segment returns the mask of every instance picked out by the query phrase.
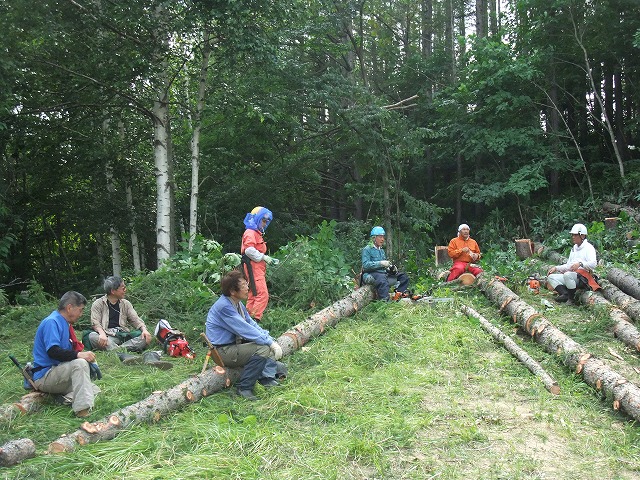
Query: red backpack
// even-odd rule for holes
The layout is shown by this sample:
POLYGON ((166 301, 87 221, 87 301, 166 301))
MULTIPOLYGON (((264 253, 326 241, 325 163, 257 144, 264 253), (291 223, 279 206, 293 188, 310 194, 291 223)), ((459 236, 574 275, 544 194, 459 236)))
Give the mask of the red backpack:
POLYGON ((183 332, 172 328, 168 321, 161 319, 158 323, 155 329, 156 338, 163 344, 164 352, 168 355, 174 357, 184 357, 190 359, 195 358, 195 353, 188 343, 183 332))

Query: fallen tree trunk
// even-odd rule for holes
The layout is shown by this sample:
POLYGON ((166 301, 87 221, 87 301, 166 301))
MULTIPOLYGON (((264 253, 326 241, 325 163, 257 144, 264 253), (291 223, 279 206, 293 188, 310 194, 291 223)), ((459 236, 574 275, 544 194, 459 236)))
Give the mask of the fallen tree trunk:
POLYGON ((621 409, 634 419, 640 420, 640 388, 629 381, 589 353, 580 345, 557 328, 542 315, 526 303, 507 287, 499 281, 481 275, 478 279, 478 285, 485 295, 514 320, 525 331, 548 352, 558 357, 563 364, 571 368, 577 374, 581 374, 584 381, 597 390, 609 395, 613 398, 613 408, 617 410, 621 409))
POLYGON ((463 305, 461 308, 462 312, 479 320, 481 327, 497 341, 501 343, 507 351, 513 355, 518 360, 532 373, 538 377, 549 392, 557 396, 560 392, 560 388, 558 384, 543 368, 540 364, 531 357, 510 338, 481 315, 470 307, 463 305))
POLYGON ((20 401, 10 404, 5 404, 0 406, 0 423, 6 423, 10 422, 21 414, 26 414, 33 413, 41 409, 44 404, 49 400, 49 395, 41 392, 31 392, 21 397, 20 401))
POLYGON ((610 268, 607 272, 606 278, 612 283, 625 293, 633 297, 638 300, 640 300, 640 280, 624 271, 617 268, 610 268))
MULTIPOLYGON (((607 300, 600 291, 595 292, 589 291, 582 291, 582 293, 576 293, 576 300, 587 306, 602 306, 608 310, 608 313, 613 323, 613 331, 614 337, 635 351, 640 351, 640 332, 632 322, 630 317, 620 308, 607 300)), ((546 283, 546 278, 542 277, 541 281, 546 283)), ((548 270, 548 265, 543 267, 548 270)))
POLYGON ((617 287, 606 279, 600 279, 599 282, 602 288, 602 293, 605 298, 619 307, 635 322, 640 322, 640 301, 629 295, 623 292, 617 287))
POLYGON ((625 212, 629 217, 633 218, 636 222, 640 222, 640 212, 630 207, 624 206, 619 205, 608 202, 604 202, 602 205, 603 212, 608 213, 618 214, 620 212, 625 212))
POLYGON ((561 265, 567 262, 567 258, 556 252, 547 248, 543 245, 537 242, 533 242, 535 253, 541 257, 552 261, 557 265, 561 265))
POLYGON ((626 313, 603 297, 600 292, 585 291, 579 295, 579 300, 584 304, 590 306, 602 306, 607 309, 610 317, 614 324, 613 329, 614 336, 623 343, 637 352, 640 351, 640 333, 629 317, 626 313))
POLYGON ((0 447, 0 466, 4 466, 7 467, 15 465, 23 460, 34 457, 36 451, 34 442, 26 437, 22 439, 14 440, 6 443, 0 447))
MULTIPOLYGON (((231 385, 239 376, 242 369, 227 369, 217 366, 199 375, 196 375, 167 391, 155 392, 144 400, 124 408, 97 422, 84 422, 77 431, 59 438, 49 445, 48 453, 57 453, 73 451, 77 445, 83 445, 113 438, 124 429, 139 423, 158 422, 163 416, 231 385)), ((373 297, 373 289, 369 286, 363 286, 350 295, 315 314, 286 332, 277 339, 285 356, 290 354, 304 345, 312 338, 321 335, 328 326, 334 326, 341 318, 352 315, 369 303, 373 297)))

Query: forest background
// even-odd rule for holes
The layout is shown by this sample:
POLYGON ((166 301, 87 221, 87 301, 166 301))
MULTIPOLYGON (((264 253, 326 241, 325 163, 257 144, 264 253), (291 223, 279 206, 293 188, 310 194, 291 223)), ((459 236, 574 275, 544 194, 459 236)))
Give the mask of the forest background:
POLYGON ((585 223, 601 218, 597 208, 603 200, 634 205, 640 200, 638 152, 640 89, 640 19, 636 0, 540 0, 300 1, 227 0, 110 2, 1 0, 0 5, 0 169, 0 282, 11 300, 31 283, 56 296, 68 289, 98 293, 104 275, 153 271, 174 254, 189 252, 210 238, 230 252, 238 251, 244 215, 256 205, 265 205, 276 214, 267 236, 272 252, 316 231, 322 220, 336 220, 331 229, 353 249, 353 265, 373 223, 387 227, 388 254, 401 265, 418 264, 454 235, 458 222, 468 222, 484 249, 500 249, 519 237, 543 238, 551 232, 565 232, 576 220, 585 223))

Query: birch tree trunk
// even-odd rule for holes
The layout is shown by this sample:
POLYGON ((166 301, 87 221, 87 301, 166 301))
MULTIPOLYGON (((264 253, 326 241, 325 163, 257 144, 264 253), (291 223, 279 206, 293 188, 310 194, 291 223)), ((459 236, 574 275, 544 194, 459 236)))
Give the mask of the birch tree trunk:
POLYGON ((205 103, 206 89, 207 80, 211 50, 210 37, 210 33, 205 30, 203 39, 202 60, 200 71, 196 104, 196 108, 193 120, 193 127, 191 142, 191 184, 190 207, 189 234, 189 251, 193 249, 193 244, 197 231, 198 198, 199 194, 199 181, 200 147, 201 119, 205 103))
POLYGON ((130 214, 131 219, 130 222, 131 234, 132 256, 134 272, 137 274, 141 272, 140 250, 136 227, 137 225, 137 219, 135 207, 133 203, 133 196, 131 187, 127 181, 126 188, 126 196, 127 208, 130 214))
POLYGON ((166 90, 160 98, 154 101, 153 111, 154 135, 154 154, 157 195, 156 204, 157 211, 156 226, 156 250, 158 266, 170 257, 171 247, 171 188, 169 172, 169 159, 167 150, 168 138, 167 125, 169 116, 166 90))
MULTIPOLYGON (((122 267, 120 238, 118 229, 114 222, 114 216, 109 219, 110 223, 110 232, 112 256, 112 269, 113 275, 121 276, 122 267)), ((113 158, 108 154, 106 161, 105 169, 106 185, 109 197, 109 201, 112 206, 117 204, 115 182, 114 184, 113 163, 113 158)), ((103 142, 106 145, 109 128, 109 119, 105 119, 102 124, 103 142)))
MULTIPOLYGON (((172 184, 169 152, 170 148, 168 95, 170 83, 167 72, 168 62, 162 53, 156 53, 156 60, 161 67, 161 71, 157 93, 157 97, 154 101, 152 112, 153 116, 154 138, 154 157, 157 194, 156 243, 157 262, 159 267, 171 256, 172 242, 172 184)), ((168 34, 166 30, 164 16, 166 12, 162 3, 156 7, 155 16, 158 22, 158 27, 156 31, 156 37, 163 46, 168 43, 168 34)))
MULTIPOLYGON (((131 238, 131 243, 132 249, 131 254, 133 262, 134 271, 136 274, 141 272, 140 257, 139 245, 136 227, 137 221, 135 207, 133 203, 133 195, 131 187, 127 180, 125 183, 125 187, 127 211, 129 212, 130 220, 129 224, 131 232, 130 234, 131 238)), ((121 118, 118 123, 118 133, 121 145, 125 145, 125 132, 124 123, 121 118)))

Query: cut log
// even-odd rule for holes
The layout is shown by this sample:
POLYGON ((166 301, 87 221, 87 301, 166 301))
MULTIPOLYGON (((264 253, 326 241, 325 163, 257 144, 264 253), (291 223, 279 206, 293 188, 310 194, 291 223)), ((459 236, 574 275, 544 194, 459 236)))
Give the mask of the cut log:
MULTIPOLYGON (((144 400, 124 408, 97 422, 86 422, 76 431, 68 435, 63 435, 49 445, 48 453, 57 453, 73 451, 77 446, 112 439, 124 429, 140 423, 157 422, 170 413, 189 404, 199 400, 203 397, 222 390, 239 378, 242 368, 228 369, 216 366, 200 375, 195 375, 182 383, 164 392, 155 392, 144 400)), ((328 327, 333 326, 342 318, 354 314, 373 300, 373 288, 368 284, 356 290, 350 295, 315 314, 286 332, 277 339, 285 356, 300 348, 312 338, 323 334, 328 327)))
POLYGON ((620 212, 625 212, 629 217, 633 218, 636 222, 640 222, 640 212, 630 207, 623 206, 615 204, 608 202, 604 202, 602 206, 603 212, 608 213, 617 214, 620 212))
POLYGON ((448 254, 448 246, 435 246, 435 263, 436 267, 443 266, 452 266, 452 260, 448 254))
POLYGON ((35 445, 33 441, 27 438, 15 440, 6 443, 0 447, 0 466, 4 466, 6 467, 15 465, 23 460, 34 457, 36 452, 35 445))
POLYGON ((640 333, 627 314, 622 310, 611 303, 599 292, 583 291, 578 298, 582 303, 588 306, 603 306, 607 311, 614 325, 613 330, 614 336, 623 343, 635 351, 640 351, 640 333))
MULTIPOLYGON (((603 306, 607 311, 613 323, 613 329, 614 337, 635 351, 640 351, 640 332, 632 322, 630 317, 620 308, 607 300, 600 291, 596 292, 579 290, 575 299, 588 306, 603 306)), ((544 277, 540 280, 546 282, 546 278, 544 277)), ((546 270, 550 266, 544 266, 546 270)))
POLYGON ((640 300, 640 280, 628 273, 618 268, 610 268, 607 272, 606 278, 612 283, 625 293, 633 297, 638 300, 640 300))
POLYGON ((479 320, 481 327, 497 341, 501 343, 507 351, 513 355, 518 360, 532 373, 538 377, 549 392, 557 396, 560 392, 560 388, 558 384, 544 369, 540 364, 536 361, 525 351, 521 348, 510 338, 499 329, 493 325, 484 317, 470 307, 463 305, 461 308, 462 312, 479 320))
POLYGON ((456 279, 456 280, 460 282, 461 284, 466 286, 474 284, 476 280, 476 277, 472 274, 467 272, 462 274, 456 279))
POLYGON ((621 309, 636 323, 640 322, 640 301, 631 296, 626 294, 609 281, 601 278, 598 283, 603 287, 601 291, 604 297, 612 303, 616 305, 621 309))
POLYGON ((488 278, 484 275, 480 275, 478 279, 478 285, 485 295, 524 329, 538 343, 548 352, 554 355, 565 365, 581 376, 586 384, 611 396, 614 409, 621 409, 636 420, 640 420, 640 388, 613 370, 588 352, 579 344, 565 334, 503 284, 495 279, 488 278))
POLYGON ((533 242, 529 239, 516 239, 515 242, 516 255, 518 259, 523 260, 532 256, 533 252, 533 242))
POLYGON ((40 410, 50 399, 50 395, 42 392, 31 392, 21 397, 19 401, 12 404, 0 405, 0 424, 9 422, 20 415, 33 413, 40 410))
POLYGON ((534 249, 535 253, 541 257, 549 260, 556 265, 561 265, 567 262, 567 258, 556 252, 547 248, 543 245, 537 242, 534 242, 534 249))

